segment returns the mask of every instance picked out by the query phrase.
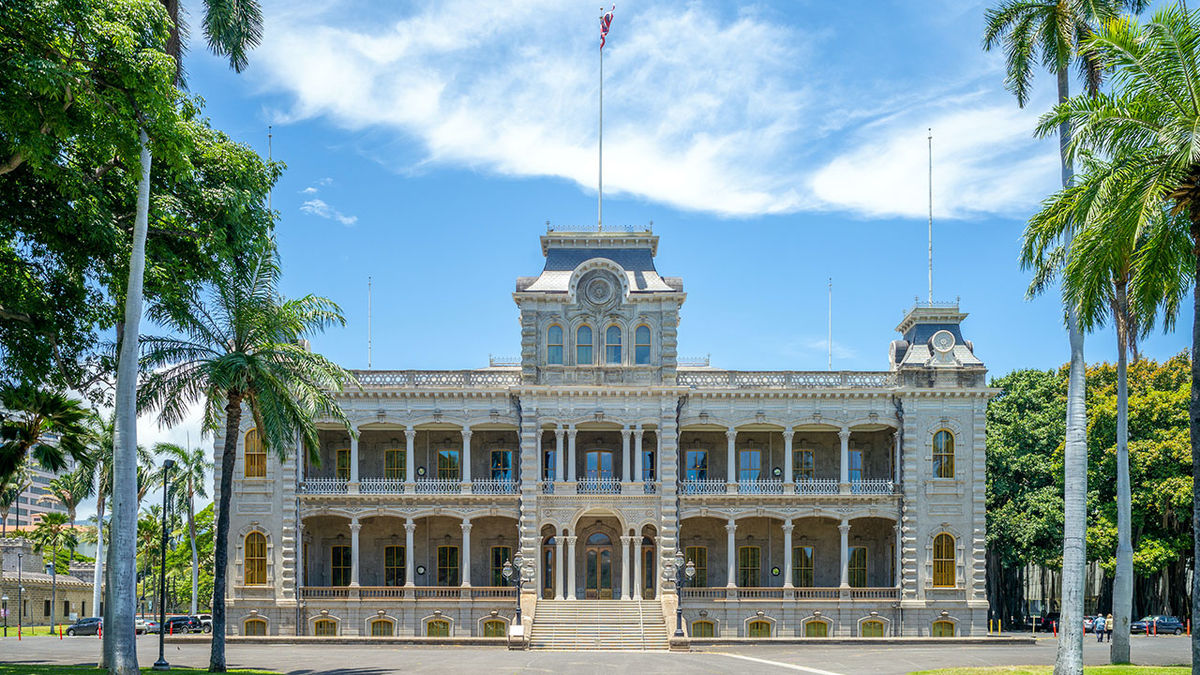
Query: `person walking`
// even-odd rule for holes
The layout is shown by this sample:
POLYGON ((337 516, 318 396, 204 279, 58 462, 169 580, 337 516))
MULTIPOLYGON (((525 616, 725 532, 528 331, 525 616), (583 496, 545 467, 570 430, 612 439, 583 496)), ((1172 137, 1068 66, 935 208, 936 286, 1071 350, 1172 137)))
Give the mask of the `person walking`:
POLYGON ((1106 622, 1107 640, 1111 643, 1114 622, 1112 614, 1108 614, 1106 622))
POLYGON ((1096 634, 1098 643, 1104 641, 1106 628, 1106 620, 1104 615, 1097 615, 1093 622, 1093 630, 1096 634))

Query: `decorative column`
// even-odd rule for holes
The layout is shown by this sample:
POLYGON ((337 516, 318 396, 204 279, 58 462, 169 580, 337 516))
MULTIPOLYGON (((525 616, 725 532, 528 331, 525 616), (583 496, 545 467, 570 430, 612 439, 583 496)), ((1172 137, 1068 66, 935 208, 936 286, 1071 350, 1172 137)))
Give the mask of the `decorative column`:
POLYGON ((727 482, 731 484, 736 483, 736 449, 735 449, 737 433, 736 429, 728 429, 726 433, 727 439, 727 482))
POLYGON ((355 484, 356 488, 359 481, 359 463, 358 459, 359 453, 359 440, 356 428, 354 433, 350 435, 350 469, 349 482, 355 484))
POLYGON ((630 448, 631 428, 627 425, 621 429, 622 443, 622 460, 621 475, 624 482, 632 482, 634 479, 632 475, 632 468, 630 448))
POLYGON ((849 427, 843 427, 838 434, 840 439, 839 488, 840 493, 849 493, 849 470, 848 459, 850 434, 851 434, 849 427))
POLYGON ((840 586, 843 588, 849 588, 848 568, 849 560, 849 535, 850 525, 848 519, 842 519, 839 525, 840 537, 840 586))
MULTIPOLYGON (((562 600, 564 597, 564 591, 566 575, 566 566, 564 560, 564 541, 563 530, 560 531, 556 539, 555 568, 555 600, 562 600)), ((561 441, 561 429, 558 433, 561 441)))
POLYGON ((894 560, 893 562, 894 568, 892 584, 898 588, 901 586, 902 564, 902 530, 901 523, 898 519, 894 526, 894 534, 895 538, 894 551, 894 560))
POLYGON ((415 557, 414 543, 416 524, 412 518, 406 518, 405 529, 405 586, 411 587, 415 586, 415 557))
POLYGON ((788 484, 794 483, 794 461, 793 444, 794 430, 790 428, 784 430, 783 434, 784 444, 784 482, 788 484))
POLYGON ((899 477, 899 473, 901 458, 901 430, 897 428, 893 435, 894 446, 893 450, 892 479, 894 485, 897 490, 900 482, 899 477))
POLYGON ((640 600, 644 598, 643 586, 644 582, 643 561, 641 537, 637 536, 631 538, 633 541, 632 547, 634 568, 632 589, 634 598, 640 600))
POLYGON ((577 537, 575 536, 564 537, 567 553, 567 562, 565 571, 567 582, 567 600, 576 600, 575 549, 577 537))
MULTIPOLYGON (((554 430, 556 442, 555 451, 554 482, 561 482, 565 480, 564 465, 564 445, 563 440, 565 431, 560 424, 554 430)), ((561 555, 558 561, 561 568, 561 555)), ((561 599, 561 588, 558 593, 561 599)))
POLYGON ((644 481, 643 455, 643 431, 638 424, 633 431, 634 439, 634 476, 632 480, 636 482, 640 482, 644 481))
POLYGON ((471 587, 471 573, 470 534, 472 525, 469 519, 464 518, 461 524, 462 534, 462 558, 460 562, 460 568, 462 571, 462 587, 471 587))
POLYGON ((566 480, 574 482, 576 479, 576 437, 577 431, 572 423, 567 429, 568 445, 567 469, 566 480))
MULTIPOLYGON (((791 518, 787 518, 783 525, 784 547, 783 564, 785 579, 783 586, 785 588, 793 588, 793 522, 791 518)), ((790 433, 788 437, 790 441, 790 433)))
POLYGON ((621 595, 621 600, 631 600, 632 596, 630 586, 630 553, 632 536, 622 536, 622 549, 621 582, 622 586, 621 595))
POLYGON ((469 428, 464 427, 461 432, 463 446, 461 468, 461 479, 463 483, 471 483, 471 439, 472 433, 469 428))
POLYGON ((414 450, 416 433, 415 427, 407 427, 405 431, 406 445, 406 461, 405 465, 406 473, 405 481, 409 484, 414 484, 415 468, 415 454, 414 450))
POLYGON ((734 588, 737 586, 736 579, 736 543, 735 538, 736 526, 736 522, 733 518, 729 518, 726 526, 727 534, 727 587, 734 588))
POLYGON ((352 518, 349 526, 351 533, 351 578, 350 587, 359 587, 359 534, 361 527, 357 517, 352 518))

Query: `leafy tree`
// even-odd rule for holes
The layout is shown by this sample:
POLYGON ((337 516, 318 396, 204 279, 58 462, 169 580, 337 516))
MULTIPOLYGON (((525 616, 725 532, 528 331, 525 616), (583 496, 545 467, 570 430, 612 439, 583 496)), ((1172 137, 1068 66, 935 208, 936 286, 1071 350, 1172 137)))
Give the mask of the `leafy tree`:
POLYGON ((11 474, 25 459, 32 459, 48 470, 59 471, 66 467, 68 459, 90 468, 92 461, 86 446, 88 434, 86 423, 88 413, 78 401, 58 392, 44 390, 27 385, 0 389, 0 406, 9 411, 12 416, 0 419, 0 476, 11 474))
POLYGON ((18 507, 18 523, 19 521, 19 498, 22 492, 27 488, 31 481, 31 477, 28 468, 28 460, 20 463, 15 470, 7 475, 0 475, 0 536, 7 536, 7 531, 6 527, 8 514, 13 506, 18 507))
MULTIPOLYGON (((85 499, 89 498, 93 495, 95 486, 92 475, 93 471, 92 467, 81 465, 73 470, 52 479, 47 487, 47 494, 40 499, 60 504, 66 508, 69 527, 74 530, 78 505, 85 499)), ((74 561, 74 547, 70 551, 70 561, 74 561)))
MULTIPOLYGON (((66 515, 59 512, 50 512, 43 515, 34 529, 31 533, 31 538, 35 544, 35 549, 39 552, 46 548, 51 548, 51 558, 57 566, 58 551, 61 546, 73 550, 79 542, 73 530, 68 524, 66 515)), ((55 609, 52 602, 51 613, 51 626, 55 625, 55 609)))

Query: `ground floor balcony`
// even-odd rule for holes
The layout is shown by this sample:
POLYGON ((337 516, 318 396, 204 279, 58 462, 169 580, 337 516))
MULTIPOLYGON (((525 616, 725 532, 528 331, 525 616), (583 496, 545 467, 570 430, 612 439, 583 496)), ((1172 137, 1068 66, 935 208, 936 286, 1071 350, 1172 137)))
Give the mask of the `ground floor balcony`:
POLYGON ((515 586, 495 587, 396 586, 307 586, 300 589, 300 597, 305 600, 316 599, 359 599, 363 600, 382 599, 411 600, 441 600, 456 599, 470 600, 508 598, 515 605, 517 594, 515 586))
POLYGON ((845 587, 714 587, 692 588, 684 587, 680 592, 685 603, 693 601, 770 600, 809 601, 860 601, 873 602, 885 600, 900 600, 900 587, 845 587))

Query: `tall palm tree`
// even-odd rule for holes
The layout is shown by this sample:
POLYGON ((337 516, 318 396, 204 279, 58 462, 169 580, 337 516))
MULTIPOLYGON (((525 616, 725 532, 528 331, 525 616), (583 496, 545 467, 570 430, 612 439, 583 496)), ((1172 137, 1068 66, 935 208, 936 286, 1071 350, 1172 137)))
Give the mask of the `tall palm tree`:
MULTIPOLYGON (((1114 93, 1068 100, 1042 119, 1039 131, 1046 135, 1052 128, 1067 124, 1074 135, 1068 149, 1071 154, 1086 152, 1111 157, 1112 173, 1120 178, 1086 217, 1101 226, 1121 221, 1123 210, 1149 214, 1166 209, 1178 217, 1165 221, 1183 232, 1159 233, 1135 263, 1132 294, 1147 306, 1162 305, 1169 312, 1169 300, 1156 296, 1154 285, 1143 281, 1179 268, 1181 256, 1188 261, 1189 273, 1178 283, 1193 286, 1195 308, 1200 309, 1200 290, 1193 284, 1200 267, 1200 132, 1200 39, 1200 18, 1175 5, 1158 10, 1144 26, 1131 21, 1111 22, 1086 46, 1100 62, 1113 68, 1114 93), (1186 253, 1170 245, 1185 235, 1193 246, 1186 253)), ((1200 476, 1200 365, 1194 355, 1200 354, 1200 311, 1193 322, 1192 394, 1189 407, 1193 473, 1200 476)), ((1192 621, 1200 620, 1200 575, 1193 576, 1192 621)), ((1193 672, 1200 672, 1200 634, 1193 634, 1193 672)), ((1194 522, 1200 523, 1200 481, 1194 482, 1194 522)), ((1200 537, 1196 537, 1194 555, 1200 556, 1200 537)))
MULTIPOLYGON (((1078 49, 1082 42, 1093 34, 1099 25, 1116 19, 1124 7, 1130 6, 1139 11, 1144 3, 1139 0, 1005 0, 987 11, 984 46, 988 50, 1003 46, 1006 59, 1006 84, 1023 108, 1028 101, 1034 71, 1039 63, 1055 75, 1059 102, 1070 97, 1070 69, 1073 61, 1078 64, 1091 94, 1098 91, 1102 71, 1097 61, 1078 49)), ((1055 665, 1055 675, 1082 672, 1082 626, 1086 560, 1086 525, 1087 466, 1084 339, 1074 307, 1067 303, 1065 315, 1070 347, 1064 463, 1064 538, 1062 607, 1063 629, 1055 665)), ((1070 127, 1064 124, 1058 128, 1062 187, 1069 187, 1073 181, 1074 168, 1067 149, 1070 143, 1070 127)))
POLYGON ((307 348, 307 337, 333 325, 345 325, 341 310, 329 299, 311 296, 286 301, 278 292, 279 269, 273 250, 262 250, 247 261, 227 262, 220 271, 219 280, 181 311, 155 307, 151 315, 157 323, 184 337, 147 338, 144 360, 150 374, 142 390, 144 406, 159 411, 159 423, 168 427, 181 421, 190 405, 204 404, 206 427, 215 432, 223 417, 224 428, 214 548, 213 638, 209 669, 214 672, 225 672, 225 598, 228 557, 229 512, 238 440, 244 412, 248 410, 263 446, 282 457, 298 436, 311 451, 318 447, 315 418, 338 418, 349 430, 350 426, 333 395, 354 378, 342 368, 307 348))
MULTIPOLYGON (((51 551, 51 565, 58 566, 58 549, 64 546, 72 550, 78 545, 78 540, 73 528, 69 527, 66 515, 60 512, 51 512, 43 515, 30 535, 35 545, 35 550, 40 552, 49 547, 51 551)), ((56 626, 55 616, 56 602, 52 600, 51 605, 51 627, 56 626)))
POLYGON ((0 406, 11 412, 12 416, 0 419, 0 476, 11 474, 25 459, 32 459, 49 471, 59 471, 65 468, 70 460, 89 467, 93 464, 87 449, 88 429, 86 423, 88 413, 77 400, 58 392, 41 389, 28 385, 19 385, 0 390, 0 406))
MULTIPOLYGON (((68 524, 73 531, 75 525, 77 508, 82 501, 91 497, 94 492, 93 467, 81 466, 69 472, 53 478, 47 486, 47 493, 39 500, 59 504, 67 509, 68 524)), ((74 549, 72 548, 70 558, 73 562, 74 549)))
POLYGON ((198 576, 199 560, 196 529, 194 515, 196 497, 207 498, 206 485, 209 473, 214 469, 214 465, 208 458, 204 448, 196 448, 188 449, 178 445, 169 443, 158 443, 154 448, 156 453, 172 456, 176 463, 174 474, 175 485, 180 487, 176 490, 177 510, 186 514, 188 535, 192 553, 190 613, 194 615, 198 612, 198 576))

